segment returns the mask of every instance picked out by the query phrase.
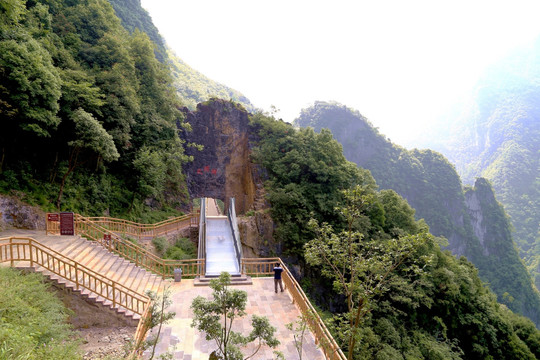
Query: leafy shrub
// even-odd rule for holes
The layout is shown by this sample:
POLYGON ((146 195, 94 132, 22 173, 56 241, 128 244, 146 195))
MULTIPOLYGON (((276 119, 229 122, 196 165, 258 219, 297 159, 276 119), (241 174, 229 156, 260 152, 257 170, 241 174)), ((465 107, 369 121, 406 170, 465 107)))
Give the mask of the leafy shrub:
POLYGON ((153 239, 152 238, 152 243, 154 246, 157 253, 161 256, 163 256, 167 250, 167 249, 169 246, 166 238, 162 237, 157 237, 153 239))
POLYGON ((192 259, 197 257, 197 249, 195 245, 187 238, 177 238, 174 245, 168 248, 165 254, 165 258, 170 259, 181 260, 188 259, 192 259))

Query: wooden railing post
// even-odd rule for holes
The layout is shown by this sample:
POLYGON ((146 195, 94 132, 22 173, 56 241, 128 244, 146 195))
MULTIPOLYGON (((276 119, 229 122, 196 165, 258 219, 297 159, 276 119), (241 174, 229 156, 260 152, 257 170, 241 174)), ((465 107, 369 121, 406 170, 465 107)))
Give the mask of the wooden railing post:
POLYGON ((33 267, 33 244, 31 240, 30 242, 29 240, 28 245, 30 256, 30 266, 33 267))
POLYGON ((117 306, 116 305, 116 299, 115 294, 116 296, 116 291, 115 282, 112 282, 112 295, 113 307, 117 306))
POLYGON ((14 266, 13 255, 13 247, 12 238, 11 236, 9 240, 10 254, 10 262, 12 268, 14 266))
POLYGON ((79 286, 78 271, 78 264, 76 261, 74 266, 75 268, 75 278, 76 290, 79 290, 79 286))

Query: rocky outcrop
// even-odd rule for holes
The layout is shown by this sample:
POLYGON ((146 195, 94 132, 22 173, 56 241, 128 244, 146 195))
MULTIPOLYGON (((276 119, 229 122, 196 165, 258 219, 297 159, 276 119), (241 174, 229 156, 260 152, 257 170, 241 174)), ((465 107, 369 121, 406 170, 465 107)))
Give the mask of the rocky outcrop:
POLYGON ((202 150, 192 147, 188 147, 187 154, 193 157, 193 161, 185 166, 188 189, 191 198, 202 197, 210 197, 220 199, 228 204, 231 197, 235 197, 237 214, 243 214, 254 206, 258 186, 255 178, 256 172, 253 165, 250 161, 249 124, 248 113, 239 105, 232 102, 221 100, 213 100, 208 102, 197 105, 197 110, 193 112, 185 109, 186 122, 190 124, 192 131, 186 132, 185 138, 188 143, 199 144, 203 146, 202 150))
POLYGON ((2 195, 0 198, 0 230, 4 230, 13 228, 30 229, 34 230, 39 229, 45 229, 45 214, 42 210, 24 203, 15 197, 2 195))
POLYGON ((502 206, 497 200, 489 182, 483 178, 477 178, 474 187, 465 188, 465 203, 466 211, 476 238, 476 243, 470 244, 467 256, 479 269, 480 275, 498 295, 498 301, 508 306, 511 310, 516 311, 528 317, 538 325, 540 324, 540 299, 532 284, 529 276, 524 265, 520 260, 517 250, 512 239, 511 226, 502 206))
POLYGON ((243 249, 243 255, 246 257, 272 257, 282 253, 282 244, 275 241, 273 237, 274 227, 274 223, 270 215, 264 211, 257 211, 247 216, 239 217, 238 222, 240 237, 242 241, 243 249))
POLYGON ((266 210, 268 206, 264 198, 263 170, 250 161, 252 143, 258 138, 252 133, 247 112, 242 106, 226 100, 212 100, 198 105, 196 112, 185 109, 186 121, 193 130, 183 133, 187 143, 203 145, 203 150, 187 146, 187 154, 193 157, 193 161, 184 167, 190 198, 210 197, 222 200, 228 206, 230 198, 235 198, 236 210, 239 221, 240 238, 243 244, 244 255, 248 257, 271 256, 280 253, 280 245, 273 242, 274 223, 266 210), (248 212, 250 216, 242 216, 248 212))

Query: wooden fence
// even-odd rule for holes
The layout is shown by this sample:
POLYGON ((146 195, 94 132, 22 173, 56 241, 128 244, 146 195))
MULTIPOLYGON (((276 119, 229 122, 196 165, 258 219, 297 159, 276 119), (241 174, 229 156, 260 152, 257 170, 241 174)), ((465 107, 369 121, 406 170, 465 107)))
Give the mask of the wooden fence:
MULTIPOLYGON (((154 238, 174 231, 178 231, 186 228, 198 226, 199 214, 189 214, 187 215, 166 220, 153 224, 144 224, 133 222, 128 220, 106 217, 84 217, 89 221, 106 229, 113 233, 136 237, 139 239, 146 238, 154 238)), ((60 217, 50 217, 55 213, 49 213, 47 216, 47 223, 46 232, 49 234, 60 234, 60 225, 59 221, 52 221, 48 219, 57 219, 60 217)), ((75 218, 81 216, 75 213, 75 218)))
MULTIPOLYGON (((204 268, 205 259, 176 260, 162 259, 146 249, 119 236, 113 231, 100 225, 89 218, 84 217, 78 214, 74 214, 74 221, 75 233, 97 242, 109 250, 146 269, 165 278, 174 276, 174 269, 182 269, 182 276, 199 276, 204 268)), ((47 233, 59 234, 59 222, 55 221, 47 221, 47 233)), ((191 221, 191 217, 187 220, 191 221)))
POLYGON ((134 291, 113 280, 101 275, 86 267, 78 262, 68 258, 63 255, 31 238, 23 237, 10 237, 6 238, 0 238, 0 262, 9 262, 12 267, 18 262, 26 262, 33 268, 38 266, 59 277, 66 280, 71 283, 75 290, 80 291, 87 290, 99 296, 112 303, 113 308, 121 307, 137 314, 142 315, 146 306, 149 302, 149 298, 144 295, 134 291))
POLYGON ((346 360, 347 358, 342 351, 323 322, 298 283, 292 275, 287 267, 280 258, 242 258, 242 273, 249 275, 274 275, 273 268, 278 263, 283 267, 284 271, 282 277, 284 284, 293 298, 293 302, 296 303, 311 330, 315 337, 316 342, 322 349, 325 355, 328 360, 346 360))

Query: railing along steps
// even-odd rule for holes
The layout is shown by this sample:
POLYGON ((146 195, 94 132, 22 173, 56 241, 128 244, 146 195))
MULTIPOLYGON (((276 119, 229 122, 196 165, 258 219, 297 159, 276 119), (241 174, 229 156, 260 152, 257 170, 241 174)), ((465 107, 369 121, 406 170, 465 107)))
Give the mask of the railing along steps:
MULTIPOLYGON (((162 284, 162 278, 151 273, 121 257, 110 252, 102 246, 96 243, 77 236, 37 236, 33 233, 32 237, 44 245, 60 253, 67 258, 73 260, 97 273, 114 281, 132 291, 144 294, 146 290, 159 291, 162 284)), ((89 300, 107 307, 113 308, 113 302, 87 289, 81 287, 78 289, 74 278, 72 279, 51 272, 40 266, 35 265, 34 270, 41 273, 50 279, 89 300)), ((139 315, 118 305, 113 309, 117 312, 135 320, 141 319, 139 315)), ((15 267, 28 268, 28 262, 22 262, 15 267)), ((82 285, 84 279, 80 278, 76 280, 82 285)), ((111 299, 113 294, 108 294, 111 299)))

